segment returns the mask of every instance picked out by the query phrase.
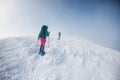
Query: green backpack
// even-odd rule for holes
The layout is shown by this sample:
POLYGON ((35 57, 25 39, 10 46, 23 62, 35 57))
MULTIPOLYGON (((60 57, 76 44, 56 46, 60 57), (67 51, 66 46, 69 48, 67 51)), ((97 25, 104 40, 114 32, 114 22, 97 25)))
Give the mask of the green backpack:
POLYGON ((45 40, 48 35, 49 37, 49 32, 47 31, 48 27, 49 26, 43 25, 40 32, 38 36, 38 40, 40 38, 45 38, 45 40))

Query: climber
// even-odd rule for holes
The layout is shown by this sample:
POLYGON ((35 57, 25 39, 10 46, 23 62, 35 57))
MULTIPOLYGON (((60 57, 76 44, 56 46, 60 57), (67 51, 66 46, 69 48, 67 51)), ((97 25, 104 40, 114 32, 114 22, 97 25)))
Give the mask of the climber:
POLYGON ((39 33, 38 38, 39 42, 41 43, 39 53, 40 54, 43 56, 45 54, 44 47, 45 49, 46 37, 48 37, 50 33, 49 31, 48 33, 48 26, 47 25, 43 25, 39 33))

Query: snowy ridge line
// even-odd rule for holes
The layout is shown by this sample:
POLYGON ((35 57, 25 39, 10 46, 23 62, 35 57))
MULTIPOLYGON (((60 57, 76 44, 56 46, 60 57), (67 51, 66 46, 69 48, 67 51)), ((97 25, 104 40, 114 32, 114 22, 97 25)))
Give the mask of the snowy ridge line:
POLYGON ((1 39, 0 42, 0 80, 120 80, 120 52, 106 48, 103 47, 95 44, 86 40, 79 39, 62 38, 61 40, 57 40, 57 38, 51 38, 48 40, 47 41, 45 50, 47 55, 43 56, 38 55, 39 47, 40 47, 38 41, 37 43, 37 38, 33 37, 18 37, 16 38, 11 38, 1 39))

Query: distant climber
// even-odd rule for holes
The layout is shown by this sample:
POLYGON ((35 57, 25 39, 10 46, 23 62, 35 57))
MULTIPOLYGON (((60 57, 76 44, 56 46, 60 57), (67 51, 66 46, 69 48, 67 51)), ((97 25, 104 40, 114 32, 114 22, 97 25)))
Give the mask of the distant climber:
POLYGON ((61 32, 59 32, 58 35, 58 40, 62 39, 61 38, 61 32))
POLYGON ((43 56, 45 54, 44 47, 45 49, 46 37, 48 37, 50 33, 49 31, 48 33, 48 26, 47 25, 43 25, 40 32, 39 31, 38 39, 40 43, 41 43, 40 48, 39 54, 43 56))

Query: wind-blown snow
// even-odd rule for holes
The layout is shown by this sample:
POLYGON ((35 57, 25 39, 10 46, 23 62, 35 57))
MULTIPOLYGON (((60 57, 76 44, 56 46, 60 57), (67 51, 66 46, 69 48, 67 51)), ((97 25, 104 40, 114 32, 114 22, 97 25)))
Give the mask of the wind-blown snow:
POLYGON ((58 40, 54 38, 51 38, 47 41, 45 50, 47 54, 44 56, 42 56, 38 55, 39 48, 39 44, 35 38, 8 38, 0 40, 0 80, 120 80, 120 52, 119 52, 106 48, 96 45, 88 41, 80 40, 66 39, 58 40))

